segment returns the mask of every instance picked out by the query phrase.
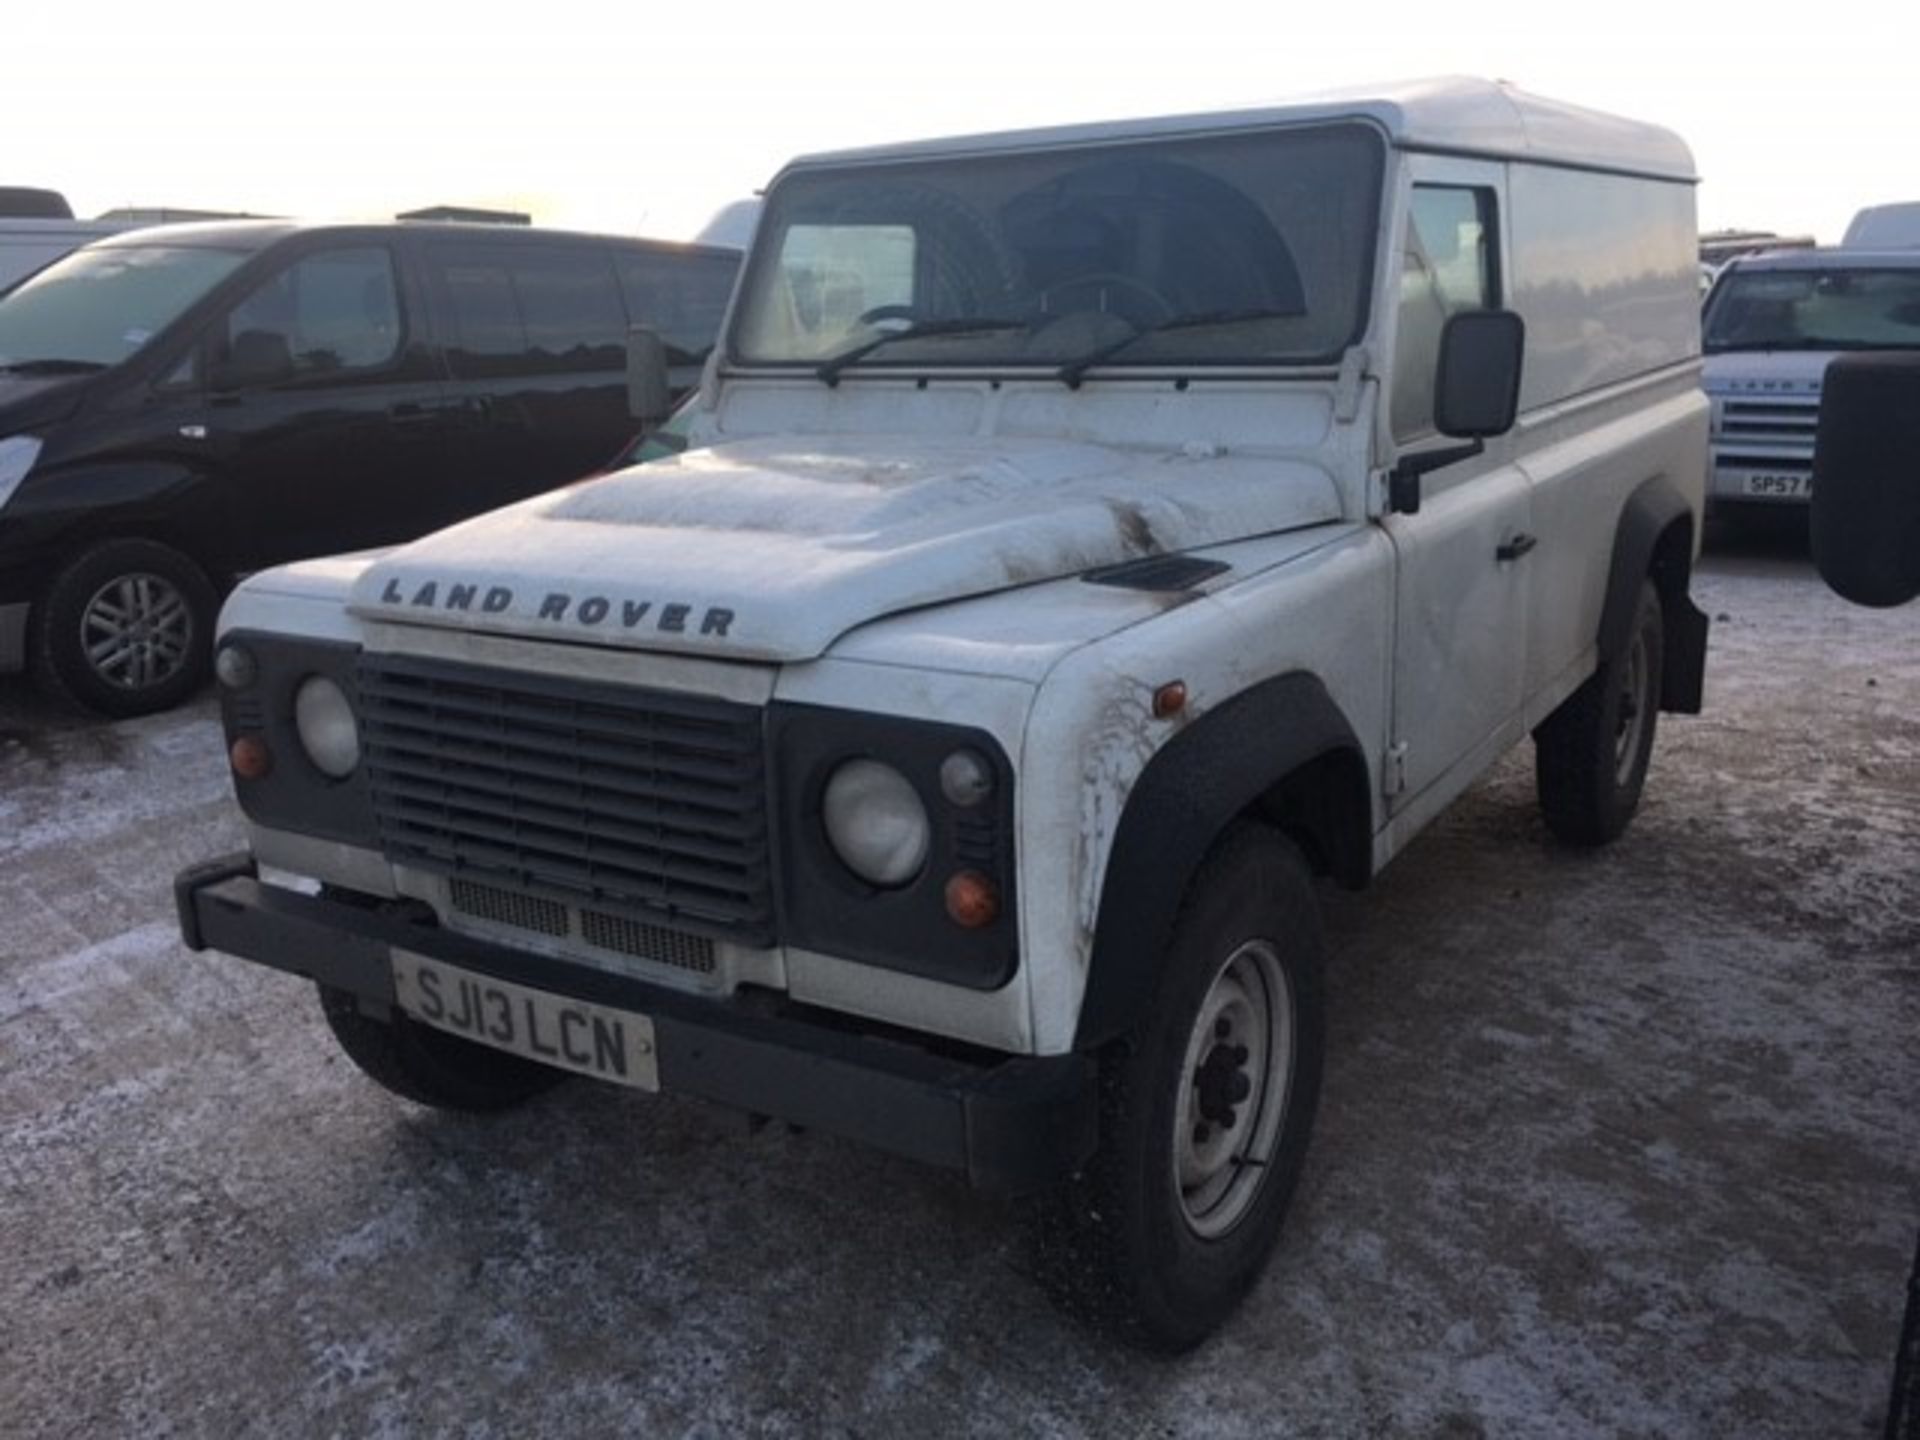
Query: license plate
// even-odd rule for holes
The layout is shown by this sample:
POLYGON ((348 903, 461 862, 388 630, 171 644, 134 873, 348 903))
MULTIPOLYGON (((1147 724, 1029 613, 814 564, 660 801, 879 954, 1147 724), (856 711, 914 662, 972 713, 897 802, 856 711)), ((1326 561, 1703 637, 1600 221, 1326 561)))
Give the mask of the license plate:
POLYGON ((407 1014, 428 1025, 475 1042, 567 1070, 650 1091, 659 1090, 658 1064, 653 1023, 647 1016, 567 998, 460 969, 402 951, 394 951, 393 968, 396 1002, 407 1014))
POLYGON ((1759 472, 1746 474, 1742 483, 1743 493, 1749 496, 1771 498, 1801 498, 1810 494, 1811 484, 1810 476, 1804 474, 1759 472))

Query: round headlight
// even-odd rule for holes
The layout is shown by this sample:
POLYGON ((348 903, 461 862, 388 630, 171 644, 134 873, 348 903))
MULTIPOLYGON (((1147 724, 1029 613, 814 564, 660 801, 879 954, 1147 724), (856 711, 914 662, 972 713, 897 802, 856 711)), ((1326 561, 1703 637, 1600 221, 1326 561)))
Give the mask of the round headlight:
POLYGON ((301 682, 295 697, 295 717, 298 736, 309 760, 325 775, 338 779, 349 776, 359 764, 360 748, 357 724, 347 697, 336 682, 325 677, 313 676, 301 682))
POLYGON ((930 846, 931 833, 927 812, 915 788, 898 770, 876 761, 859 758, 842 764, 828 780, 823 801, 824 823, 829 840, 838 857, 859 877, 879 887, 899 887, 916 877, 924 866, 930 846))

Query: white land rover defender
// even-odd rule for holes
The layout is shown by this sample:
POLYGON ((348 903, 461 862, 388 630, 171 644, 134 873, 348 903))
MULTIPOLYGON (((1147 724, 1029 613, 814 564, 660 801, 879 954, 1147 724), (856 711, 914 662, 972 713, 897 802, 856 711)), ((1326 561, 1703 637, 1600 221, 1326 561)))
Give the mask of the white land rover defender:
MULTIPOLYGON (((1514 742, 1534 736, 1542 805, 1556 835, 1587 845, 1618 835, 1639 799, 1658 711, 1699 708, 1707 623, 1688 598, 1705 476, 1691 157, 1672 134, 1474 82, 1446 82, 1266 110, 915 144, 796 161, 777 178, 680 454, 474 520, 387 553, 304 563, 254 576, 226 606, 217 673, 251 853, 193 868, 178 883, 185 939, 312 978, 345 1051, 376 1080, 414 1101, 479 1110, 515 1103, 569 1072, 695 1095, 845 1135, 1030 1195, 1038 1270, 1059 1297, 1154 1346, 1190 1346, 1219 1323, 1261 1270, 1304 1160, 1323 1065, 1323 951, 1313 877, 1359 887, 1514 742)), ((634 342, 636 409, 656 411, 658 346, 634 342)))

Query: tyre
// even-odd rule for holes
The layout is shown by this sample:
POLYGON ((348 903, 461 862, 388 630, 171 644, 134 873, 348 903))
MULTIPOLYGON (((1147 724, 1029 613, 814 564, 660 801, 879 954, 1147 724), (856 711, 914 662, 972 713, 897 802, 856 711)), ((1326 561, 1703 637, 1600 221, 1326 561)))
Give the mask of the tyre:
POLYGON ((1647 773, 1661 697, 1664 633, 1659 594, 1650 580, 1643 580, 1627 644, 1620 654, 1607 661, 1534 731, 1538 799, 1549 829, 1563 842, 1594 847, 1612 841, 1624 831, 1638 806, 1647 773))
POLYGON ((363 1073, 394 1094, 423 1105, 460 1112, 485 1113, 508 1109, 541 1093, 568 1077, 563 1072, 419 1024, 395 1009, 385 1022, 362 1014, 352 994, 322 986, 318 989, 326 1020, 341 1048, 363 1073))
POLYGON ((1254 1284, 1273 1250, 1304 1160, 1318 1097, 1324 1048, 1323 935, 1306 865, 1293 844, 1264 827, 1237 825, 1225 834, 1193 879, 1177 919, 1160 983, 1136 1030, 1101 1058, 1101 1145, 1073 1181, 1029 1203, 1029 1235, 1036 1274, 1064 1309, 1148 1348, 1176 1353, 1193 1347, 1218 1327, 1254 1284))
POLYGON ((192 695, 207 679, 218 599, 213 584, 192 560, 170 547, 141 538, 102 541, 79 553, 56 574, 35 608, 34 655, 38 676, 47 688, 87 709, 113 717, 137 716, 169 709, 192 695))

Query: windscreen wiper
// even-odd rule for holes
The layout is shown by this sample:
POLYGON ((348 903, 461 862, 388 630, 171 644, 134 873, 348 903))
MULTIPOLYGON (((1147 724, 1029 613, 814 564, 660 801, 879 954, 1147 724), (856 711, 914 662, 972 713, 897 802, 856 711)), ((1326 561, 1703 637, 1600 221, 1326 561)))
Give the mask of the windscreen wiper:
POLYGON ((823 361, 815 369, 816 376, 830 387, 836 386, 843 371, 877 349, 897 341, 928 337, 990 332, 998 330, 1029 328, 1026 321, 1000 317, 950 317, 919 322, 861 343, 823 361))
POLYGON ((1079 389, 1087 371, 1144 338, 1178 330, 1278 318, 1297 318, 1301 312, 1267 307, 1217 310, 1180 315, 1136 330, 1124 337, 1105 343, 1084 355, 1062 365, 1056 372, 1057 377, 1071 389, 1079 389))
POLYGON ((19 361, 0 361, 0 372, 28 375, 38 374, 49 375, 90 373, 108 368, 104 362, 61 358, 43 358, 19 361))

